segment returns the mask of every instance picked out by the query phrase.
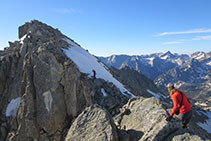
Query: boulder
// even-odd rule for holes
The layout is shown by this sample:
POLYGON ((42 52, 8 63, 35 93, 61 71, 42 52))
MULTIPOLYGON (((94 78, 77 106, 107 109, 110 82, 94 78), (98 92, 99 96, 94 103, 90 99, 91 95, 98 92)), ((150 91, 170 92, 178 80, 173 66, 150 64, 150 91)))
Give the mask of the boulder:
POLYGON ((116 126, 115 126, 112 118, 110 114, 105 110, 104 110, 97 105, 92 105, 84 110, 75 120, 71 126, 69 130, 65 140, 68 141, 113 141, 118 141, 118 138, 116 126))

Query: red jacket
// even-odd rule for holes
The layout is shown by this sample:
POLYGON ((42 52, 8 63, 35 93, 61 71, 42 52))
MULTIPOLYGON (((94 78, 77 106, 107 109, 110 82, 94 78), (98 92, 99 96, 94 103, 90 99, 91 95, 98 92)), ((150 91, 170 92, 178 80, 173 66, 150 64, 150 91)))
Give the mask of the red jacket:
POLYGON ((174 106, 170 115, 171 116, 173 116, 176 111, 180 106, 181 100, 182 99, 181 95, 182 93, 183 97, 183 100, 182 105, 180 109, 180 113, 184 113, 182 114, 189 112, 191 109, 192 111, 192 106, 189 100, 185 94, 186 93, 181 92, 181 93, 180 95, 180 92, 177 90, 172 96, 174 106))

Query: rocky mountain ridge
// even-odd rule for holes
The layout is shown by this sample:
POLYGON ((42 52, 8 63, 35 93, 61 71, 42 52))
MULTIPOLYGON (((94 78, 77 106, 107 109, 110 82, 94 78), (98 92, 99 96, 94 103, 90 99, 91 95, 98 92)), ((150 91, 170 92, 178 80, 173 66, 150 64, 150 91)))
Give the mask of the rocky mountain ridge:
MULTIPOLYGON (((199 130, 191 130, 191 132, 184 131, 167 133, 165 137, 159 135, 163 129, 172 129, 166 125, 172 124, 165 121, 165 118, 168 114, 162 104, 166 105, 170 105, 169 101, 163 96, 159 92, 152 82, 139 72, 125 68, 121 70, 110 70, 95 57, 81 47, 76 42, 64 35, 58 30, 36 20, 34 20, 19 27, 19 41, 10 42, 10 46, 0 53, 0 106, 0 140, 25 141, 40 141, 53 140, 57 141, 66 140, 104 140, 108 141, 129 140, 133 140, 134 133, 138 133, 134 140, 168 139, 175 138, 180 139, 193 137, 199 139, 208 139, 211 135, 198 125, 194 125, 195 128, 199 128, 199 130), (138 111, 141 111, 141 122, 133 122, 132 120, 138 111), (133 73, 132 78, 138 77, 133 83, 127 85, 131 80, 128 76, 128 71, 133 73), (92 76, 92 69, 95 69, 97 73, 96 80, 92 76), (154 117, 150 121, 146 113, 154 117), (154 123, 161 120, 162 122, 157 125, 154 123), (160 116, 156 116, 159 111, 162 111, 160 116), (136 124, 139 128, 129 126, 136 124), (115 77, 115 73, 120 75, 115 77), (133 105, 138 105, 134 109, 133 105), (135 98, 141 95, 141 98, 135 98), (129 119, 125 118, 130 115, 129 119), (122 78, 128 77, 126 80, 122 78)), ((198 115, 201 120, 197 121, 201 123, 206 122, 207 118, 204 114, 198 115)), ((179 129, 179 127, 174 127, 174 129, 179 129)))
POLYGON ((158 76, 163 73, 179 65, 181 65, 185 63, 190 57, 187 55, 183 55, 173 54, 169 51, 165 53, 156 53, 148 55, 133 56, 125 55, 114 55, 107 57, 98 57, 108 66, 112 66, 119 69, 125 66, 127 66, 134 69, 138 71, 140 71, 144 74, 149 78, 153 80, 158 76))
POLYGON ((81 72, 78 67, 63 51, 70 49, 70 42, 79 48, 81 48, 78 44, 64 35, 59 31, 45 24, 35 20, 34 20, 19 27, 19 33, 20 41, 10 42, 10 47, 1 52, 0 77, 1 75, 0 88, 1 93, 0 104, 2 105, 0 109, 1 113, 1 125, 7 124, 10 126, 2 127, 1 139, 25 140, 34 139, 51 139, 59 140, 65 138, 64 133, 68 128, 70 126, 71 122, 85 107, 95 103, 104 107, 114 115, 122 105, 125 104, 130 97, 130 94, 122 94, 121 90, 114 84, 100 78, 95 81, 85 73, 81 72), (104 90, 108 95, 105 97, 101 90, 104 90))

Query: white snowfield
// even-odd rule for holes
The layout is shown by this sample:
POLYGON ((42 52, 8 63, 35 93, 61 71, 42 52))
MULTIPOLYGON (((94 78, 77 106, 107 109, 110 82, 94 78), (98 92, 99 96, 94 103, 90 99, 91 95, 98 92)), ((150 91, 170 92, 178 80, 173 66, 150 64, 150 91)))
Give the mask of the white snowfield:
POLYGON ((15 117, 19 107, 21 99, 19 96, 18 98, 14 99, 11 100, 6 109, 6 113, 5 113, 7 117, 11 116, 15 117))
POLYGON ((200 123, 196 123, 205 130, 210 134, 211 134, 211 111, 207 111, 207 112, 200 111, 201 112, 198 114, 203 114, 207 116, 208 118, 204 123, 198 122, 200 123))
POLYGON ((68 50, 64 49, 63 50, 66 55, 77 65, 80 71, 89 75, 89 77, 92 77, 93 73, 92 70, 95 70, 96 72, 96 78, 100 78, 105 80, 106 81, 111 82, 117 87, 118 87, 123 95, 128 96, 134 98, 135 96, 124 87, 119 81, 115 79, 109 71, 108 68, 95 57, 75 43, 69 39, 65 38, 64 40, 68 43, 70 44, 70 48, 68 50))

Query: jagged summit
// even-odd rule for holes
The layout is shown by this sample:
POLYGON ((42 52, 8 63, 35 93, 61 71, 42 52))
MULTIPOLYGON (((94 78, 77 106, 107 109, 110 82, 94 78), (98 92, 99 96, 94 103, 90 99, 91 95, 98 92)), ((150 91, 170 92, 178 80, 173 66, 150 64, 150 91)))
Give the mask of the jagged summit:
POLYGON ((160 58, 165 59, 172 59, 177 57, 176 54, 173 54, 169 51, 167 51, 167 52, 161 55, 160 58))
POLYGON ((6 140, 7 137, 14 140, 28 140, 31 138, 40 140, 44 139, 55 140, 63 140, 66 135, 63 131, 67 130, 71 124, 72 120, 80 114, 85 107, 96 103, 108 110, 112 116, 118 113, 120 107, 127 103, 132 94, 124 87, 124 85, 113 77, 108 68, 104 65, 96 58, 72 40, 64 35, 58 30, 36 20, 34 20, 19 27, 19 41, 10 42, 10 47, 1 52, 0 53, 0 122, 0 139, 6 140), (92 78, 92 69, 96 70, 97 74, 95 82, 92 78), (9 137, 8 134, 14 134, 16 137, 9 137), (1 133, 2 130, 7 130, 8 132, 1 133), (7 123, 9 123, 8 127, 3 126, 7 123), (14 128, 9 128, 14 125, 14 128))
POLYGON ((33 20, 29 22, 27 22, 23 25, 18 28, 18 35, 20 40, 24 35, 35 35, 39 37, 43 36, 44 37, 58 37, 65 36, 57 29, 55 29, 48 25, 37 20, 33 20))

